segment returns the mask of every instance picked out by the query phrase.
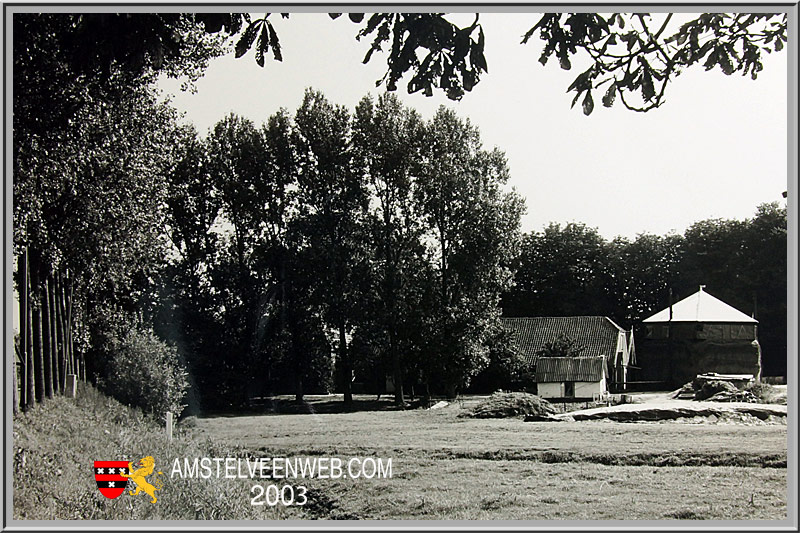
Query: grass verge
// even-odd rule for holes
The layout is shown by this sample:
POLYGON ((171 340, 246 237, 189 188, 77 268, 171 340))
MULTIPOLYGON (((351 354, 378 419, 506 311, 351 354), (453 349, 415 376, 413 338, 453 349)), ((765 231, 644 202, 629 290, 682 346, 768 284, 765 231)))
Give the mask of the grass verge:
POLYGON ((97 520, 142 519, 172 520, 199 519, 203 520, 300 518, 300 511, 290 507, 254 507, 250 505, 252 481, 245 479, 183 479, 170 477, 170 468, 174 458, 215 457, 235 457, 243 454, 235 446, 214 444, 210 439, 196 440, 192 430, 179 423, 172 442, 167 442, 164 429, 140 411, 123 405, 88 386, 80 386, 77 399, 57 397, 13 418, 13 518, 20 520, 78 519, 97 520), (97 490, 93 470, 94 460, 136 460, 149 455, 154 457, 157 470, 163 472, 164 488, 156 493, 158 501, 154 504, 143 493, 133 497, 126 492, 114 499, 108 499, 97 490))

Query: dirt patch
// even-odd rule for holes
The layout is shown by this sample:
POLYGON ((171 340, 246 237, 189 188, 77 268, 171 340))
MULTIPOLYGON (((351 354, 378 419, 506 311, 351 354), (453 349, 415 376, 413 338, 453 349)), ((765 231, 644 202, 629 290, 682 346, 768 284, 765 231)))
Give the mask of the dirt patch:
POLYGON ((689 403, 678 401, 659 403, 625 405, 579 411, 557 416, 570 420, 582 421, 587 420, 609 420, 619 422, 656 422, 692 418, 715 422, 735 420, 742 424, 748 421, 773 422, 786 417, 786 407, 777 405, 741 403, 731 403, 697 402, 689 403))

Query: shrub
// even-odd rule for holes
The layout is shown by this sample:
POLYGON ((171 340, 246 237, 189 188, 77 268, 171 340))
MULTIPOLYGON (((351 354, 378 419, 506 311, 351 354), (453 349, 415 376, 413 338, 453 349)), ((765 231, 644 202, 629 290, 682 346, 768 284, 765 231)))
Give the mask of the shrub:
POLYGON ((543 415, 556 414, 556 409, 547 400, 532 394, 519 392, 511 393, 494 393, 487 399, 481 402, 465 415, 477 418, 502 418, 523 417, 529 415, 543 415))
POLYGON ((182 402, 189 387, 186 370, 179 360, 176 348, 167 344, 155 336, 153 332, 132 326, 113 342, 109 364, 109 378, 105 386, 108 392, 122 402, 139 407, 163 421, 167 411, 174 413, 175 417, 179 416, 185 406, 182 402))

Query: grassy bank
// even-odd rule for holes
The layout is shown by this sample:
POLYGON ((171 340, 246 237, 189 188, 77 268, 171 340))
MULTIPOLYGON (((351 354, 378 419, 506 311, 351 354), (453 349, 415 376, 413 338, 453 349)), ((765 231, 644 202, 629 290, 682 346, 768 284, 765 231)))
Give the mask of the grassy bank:
POLYGON ((173 442, 167 442, 164 429, 137 410, 129 408, 89 387, 80 387, 77 399, 56 397, 15 418, 13 428, 13 518, 18 519, 83 519, 106 520, 133 519, 205 519, 262 519, 299 518, 297 509, 278 507, 254 507, 250 505, 250 480, 211 479, 206 480, 170 478, 170 466, 175 457, 230 457, 239 453, 235 446, 228 444, 220 446, 209 440, 192 435, 191 430, 178 425, 173 442), (158 471, 163 471, 164 488, 156 493, 158 500, 154 505, 143 493, 136 496, 125 493, 113 500, 103 496, 96 487, 93 470, 93 460, 137 460, 149 455, 153 456, 158 471))

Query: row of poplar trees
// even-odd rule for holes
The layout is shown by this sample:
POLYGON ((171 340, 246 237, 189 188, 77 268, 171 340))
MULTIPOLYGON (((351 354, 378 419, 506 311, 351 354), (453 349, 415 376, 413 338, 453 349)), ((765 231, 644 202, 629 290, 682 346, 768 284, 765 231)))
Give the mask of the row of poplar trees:
POLYGON ((179 168, 172 176, 168 198, 168 233, 175 256, 170 262, 165 302, 155 320, 158 331, 192 357, 192 375, 205 405, 241 405, 254 395, 293 391, 299 400, 307 390, 321 390, 334 369, 346 403, 352 402, 352 380, 369 381, 380 392, 382 379, 391 375, 398 404, 405 400, 403 384, 411 382, 452 394, 487 365, 490 336, 499 329, 499 299, 513 277, 512 265, 518 250, 523 199, 505 187, 509 175, 503 152, 483 149, 477 128, 444 107, 427 122, 391 94, 363 98, 352 114, 346 108, 332 104, 320 93, 309 89, 295 114, 280 110, 260 126, 232 114, 214 126, 205 140, 188 136, 179 168))
POLYGON ((295 114, 282 109, 260 126, 236 116, 225 117, 204 138, 179 122, 176 112, 159 98, 153 81, 163 70, 197 79, 209 58, 222 53, 214 37, 194 33, 193 55, 154 67, 117 59, 92 63, 69 30, 80 26, 79 16, 14 17, 14 283, 20 304, 20 328, 16 343, 14 406, 27 407, 64 389, 66 374, 75 374, 115 392, 108 363, 127 322, 154 331, 178 348, 193 385, 190 400, 203 407, 242 406, 252 394, 291 389, 300 397, 308 390, 327 386, 334 364, 347 402, 352 401, 351 381, 355 375, 394 376, 396 401, 404 402, 403 382, 433 383, 451 393, 467 386, 472 376, 487 364, 487 343, 498 322, 500 293, 510 284, 524 202, 506 187, 508 171, 502 151, 483 149, 477 128, 443 107, 427 122, 392 95, 364 98, 353 112, 309 89, 295 114))

